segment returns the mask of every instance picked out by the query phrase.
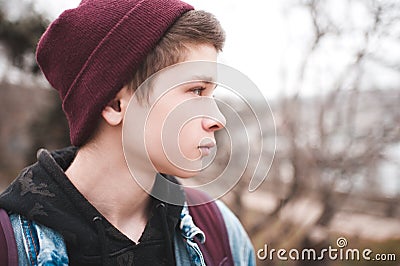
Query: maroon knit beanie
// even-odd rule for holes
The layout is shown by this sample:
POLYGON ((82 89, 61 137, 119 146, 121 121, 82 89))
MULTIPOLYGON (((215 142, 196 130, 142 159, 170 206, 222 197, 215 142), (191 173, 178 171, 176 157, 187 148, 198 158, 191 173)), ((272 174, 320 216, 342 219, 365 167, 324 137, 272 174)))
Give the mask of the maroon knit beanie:
POLYGON ((171 25, 184 13, 194 8, 190 5, 178 0, 83 0, 77 8, 65 11, 51 24, 39 41, 36 57, 39 66, 51 85, 59 92, 63 105, 63 109, 69 122, 71 143, 76 146, 81 146, 86 142, 93 132, 99 120, 102 110, 115 96, 122 87, 127 84, 146 56, 156 45, 171 25))

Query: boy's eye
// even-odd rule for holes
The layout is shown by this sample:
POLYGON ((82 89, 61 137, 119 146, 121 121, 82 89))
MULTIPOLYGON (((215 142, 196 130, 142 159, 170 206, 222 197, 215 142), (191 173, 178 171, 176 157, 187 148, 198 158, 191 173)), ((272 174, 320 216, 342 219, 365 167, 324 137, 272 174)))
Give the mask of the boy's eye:
POLYGON ((195 88, 191 90, 192 92, 193 93, 197 95, 201 96, 203 91, 206 89, 202 87, 198 87, 200 88, 195 88))

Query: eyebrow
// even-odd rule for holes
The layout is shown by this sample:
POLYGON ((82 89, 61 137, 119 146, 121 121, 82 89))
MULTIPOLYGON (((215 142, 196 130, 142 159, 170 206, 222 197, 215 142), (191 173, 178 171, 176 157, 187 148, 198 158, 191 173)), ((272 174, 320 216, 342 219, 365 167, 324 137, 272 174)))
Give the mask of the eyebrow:
POLYGON ((192 81, 201 81, 211 83, 215 83, 215 78, 211 76, 199 75, 197 75, 192 77, 192 81))

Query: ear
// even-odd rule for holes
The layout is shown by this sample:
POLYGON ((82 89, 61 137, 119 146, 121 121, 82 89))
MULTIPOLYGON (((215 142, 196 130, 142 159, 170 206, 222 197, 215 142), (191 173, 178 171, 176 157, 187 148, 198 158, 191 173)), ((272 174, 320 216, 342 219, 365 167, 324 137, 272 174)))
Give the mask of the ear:
POLYGON ((103 119, 111 126, 116 126, 122 123, 128 104, 132 95, 132 94, 129 89, 125 86, 118 92, 114 99, 110 101, 104 109, 103 108, 102 115, 103 119))

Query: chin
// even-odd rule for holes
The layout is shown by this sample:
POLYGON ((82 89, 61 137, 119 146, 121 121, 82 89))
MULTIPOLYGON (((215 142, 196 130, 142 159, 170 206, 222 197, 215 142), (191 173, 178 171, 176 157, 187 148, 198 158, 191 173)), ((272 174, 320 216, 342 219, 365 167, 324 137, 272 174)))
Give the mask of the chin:
POLYGON ((156 168, 159 172, 178 177, 183 178, 189 178, 193 177, 197 175, 201 172, 202 168, 202 161, 200 160, 195 160, 187 164, 180 167, 177 166, 170 163, 163 164, 163 165, 164 166, 158 165, 162 167, 156 167, 156 168))
POLYGON ((167 173, 169 175, 175 176, 181 178, 190 178, 195 176, 201 171, 189 171, 181 169, 174 168, 176 169, 170 169, 170 171, 165 171, 162 173, 167 173))
POLYGON ((173 176, 177 176, 177 177, 186 179, 187 178, 191 178, 197 175, 200 172, 187 172, 183 173, 181 172, 176 174, 173 176))

